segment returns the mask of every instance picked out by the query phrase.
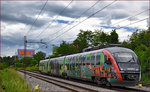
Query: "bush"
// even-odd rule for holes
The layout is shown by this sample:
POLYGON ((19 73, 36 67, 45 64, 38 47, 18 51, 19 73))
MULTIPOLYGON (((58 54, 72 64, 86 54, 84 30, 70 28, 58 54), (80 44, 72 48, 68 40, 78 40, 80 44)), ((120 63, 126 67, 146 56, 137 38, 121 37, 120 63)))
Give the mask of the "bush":
POLYGON ((6 63, 0 63, 0 69, 4 69, 9 67, 10 66, 6 63))

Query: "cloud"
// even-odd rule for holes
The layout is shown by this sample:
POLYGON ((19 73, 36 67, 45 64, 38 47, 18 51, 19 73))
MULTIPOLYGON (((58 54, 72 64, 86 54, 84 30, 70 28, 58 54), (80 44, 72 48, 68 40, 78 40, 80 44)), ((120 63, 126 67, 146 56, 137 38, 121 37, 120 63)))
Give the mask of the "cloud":
MULTIPOLYGON (((134 1, 130 2, 122 1, 118 1, 113 4, 82 23, 70 30, 69 29, 71 28, 78 23, 79 23, 92 14, 97 11, 101 9, 108 4, 112 2, 108 1, 99 1, 93 8, 86 12, 78 18, 81 13, 82 13, 94 4, 97 1, 73 1, 67 9, 62 13, 60 13, 64 8, 64 7, 68 5, 70 1, 49 1, 44 9, 38 19, 33 26, 32 30, 29 30, 34 20, 35 20, 45 2, 38 1, 36 2, 26 2, 22 1, 16 2, 13 1, 9 2, 3 1, 2 4, 1 12, 2 26, 1 25, 2 32, 2 36, 1 34, 2 40, 2 56, 13 55, 15 51, 19 48, 23 48, 23 36, 29 31, 29 35, 28 33, 27 38, 29 41, 40 41, 42 38, 44 42, 48 42, 49 47, 47 48, 44 47, 38 50, 36 50, 36 52, 41 50, 47 53, 47 55, 51 54, 52 52, 52 44, 54 44, 58 45, 64 40, 70 43, 77 37, 77 35, 80 31, 80 29, 85 30, 90 30, 94 31, 94 30, 103 28, 105 32, 109 33, 111 32, 113 28, 117 28, 118 26, 122 27, 121 29, 117 29, 117 33, 119 34, 119 40, 121 41, 126 40, 130 37, 127 36, 132 34, 133 30, 138 29, 147 29, 148 23, 149 25, 149 20, 147 20, 137 23, 133 25, 125 26, 126 25, 147 17, 150 16, 148 12, 143 13, 137 16, 127 20, 114 26, 111 25, 114 24, 128 17, 138 13, 145 10, 149 8, 148 4, 145 0, 144 2, 140 1, 134 1), (54 42, 50 40, 55 39, 54 42), (58 37, 57 38, 58 35, 62 35, 58 37), (12 52, 10 53, 8 55, 8 52, 12 52), (62 33, 67 32, 64 34, 62 33)), ((35 48, 35 49, 43 45, 39 44, 28 44, 28 48, 35 48)))

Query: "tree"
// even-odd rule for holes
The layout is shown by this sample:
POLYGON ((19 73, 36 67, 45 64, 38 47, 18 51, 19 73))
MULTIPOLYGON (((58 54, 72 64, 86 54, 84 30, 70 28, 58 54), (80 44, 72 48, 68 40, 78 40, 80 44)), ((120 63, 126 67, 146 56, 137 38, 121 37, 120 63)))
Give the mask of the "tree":
POLYGON ((25 64, 25 67, 27 67, 31 65, 32 63, 32 57, 23 57, 20 61, 20 63, 25 64))
POLYGON ((49 56, 50 58, 57 57, 59 55, 58 50, 59 47, 55 45, 53 45, 53 54, 49 56))
POLYGON ((45 59, 46 53, 45 53, 41 51, 38 52, 33 56, 35 60, 36 60, 38 65, 39 65, 40 60, 41 60, 45 59))
POLYGON ((87 31, 80 30, 80 33, 78 34, 76 39, 74 40, 73 45, 78 46, 78 51, 81 52, 82 52, 83 49, 89 47, 91 43, 93 34, 92 31, 87 30, 87 31))
POLYGON ((117 35, 116 30, 112 30, 112 32, 110 34, 110 43, 114 44, 118 44, 119 42, 118 37, 118 33, 117 35))

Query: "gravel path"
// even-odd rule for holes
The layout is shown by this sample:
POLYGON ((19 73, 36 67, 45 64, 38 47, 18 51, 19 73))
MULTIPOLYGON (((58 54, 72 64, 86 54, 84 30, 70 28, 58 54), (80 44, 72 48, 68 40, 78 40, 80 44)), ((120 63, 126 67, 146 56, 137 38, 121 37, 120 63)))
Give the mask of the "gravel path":
MULTIPOLYGON (((56 91, 54 92, 58 91, 56 92, 60 91, 58 92, 62 91, 60 92, 65 91, 63 92, 69 91, 63 88, 60 88, 60 87, 53 84, 49 83, 46 82, 33 77, 26 75, 26 79, 28 83, 31 87, 34 92, 35 90, 35 86, 39 85, 39 88, 40 92, 42 91, 43 92, 51 92, 54 91, 52 92, 56 91)), ((24 74, 20 72, 18 73, 21 74, 21 75, 24 79, 24 74)), ((37 92, 37 91, 36 90, 36 92, 37 92)))

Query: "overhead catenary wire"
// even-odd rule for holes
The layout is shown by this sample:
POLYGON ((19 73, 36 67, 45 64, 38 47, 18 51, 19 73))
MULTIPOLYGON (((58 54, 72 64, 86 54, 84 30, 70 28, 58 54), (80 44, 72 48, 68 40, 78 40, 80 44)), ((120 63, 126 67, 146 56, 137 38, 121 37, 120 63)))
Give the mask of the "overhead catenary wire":
POLYGON ((36 22, 44 9, 48 1, 49 0, 46 0, 46 1, 40 11, 38 15, 34 21, 33 22, 29 30, 27 31, 26 36, 28 35, 28 34, 31 30, 33 26, 36 22))
MULTIPOLYGON (((61 34, 57 36, 53 39, 46 43, 48 43, 54 41, 56 39, 61 36, 75 27, 88 19, 98 13, 111 5, 117 1, 118 0, 114 0, 114 1, 107 5, 102 8, 89 16, 85 19, 75 25, 67 30, 61 34)), ((37 50, 41 48, 40 46, 39 48, 35 49, 37 50)))
POLYGON ((67 9, 65 8, 68 8, 71 4, 73 1, 74 0, 71 0, 67 6, 63 8, 63 10, 55 17, 53 21, 49 23, 47 27, 39 33, 40 34, 35 37, 36 38, 37 38, 48 29, 50 25, 52 25, 53 22, 56 21, 56 20, 59 16, 60 15, 67 9))
MULTIPOLYGON (((77 19, 76 17, 72 22, 75 22, 77 20, 84 14, 92 8, 97 4, 98 4, 100 0, 99 0, 96 2, 90 7, 79 15, 77 19)), ((59 32, 63 30, 67 27, 69 26, 69 24, 70 24, 72 23, 68 23, 68 25, 66 25, 66 26, 52 34, 48 35, 51 36, 52 36, 59 33, 59 32)))
POLYGON ((143 11, 131 16, 124 19, 114 24, 111 25, 114 26, 127 20, 139 15, 150 10, 150 9, 147 9, 143 11))
POLYGON ((145 18, 134 22, 124 26, 116 28, 116 29, 120 29, 128 26, 131 25, 138 23, 145 20, 149 19, 149 17, 147 18, 145 18))
MULTIPOLYGON (((138 23, 145 20, 149 19, 149 17, 147 18, 145 18, 137 21, 124 26, 117 28, 115 29, 120 29, 124 27, 138 23)), ((39 48, 44 47, 42 46, 38 48, 35 50, 41 49, 39 48)))

